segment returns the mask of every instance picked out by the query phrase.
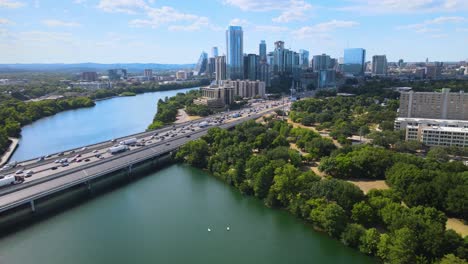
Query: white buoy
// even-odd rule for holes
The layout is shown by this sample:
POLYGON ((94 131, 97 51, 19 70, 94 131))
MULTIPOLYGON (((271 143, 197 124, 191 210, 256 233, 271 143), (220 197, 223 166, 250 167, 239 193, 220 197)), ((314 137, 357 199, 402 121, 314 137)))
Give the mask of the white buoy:
POLYGON ((231 230, 230 229, 229 225, 227 228, 227 231, 231 230))
POLYGON ((211 232, 211 230, 212 229, 208 228, 208 232, 211 232))

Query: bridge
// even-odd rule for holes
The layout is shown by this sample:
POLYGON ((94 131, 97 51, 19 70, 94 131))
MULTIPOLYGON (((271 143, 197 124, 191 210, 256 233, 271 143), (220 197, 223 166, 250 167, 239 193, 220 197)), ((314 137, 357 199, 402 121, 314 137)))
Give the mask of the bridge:
MULTIPOLYGON (((33 170, 34 174, 23 183, 6 187, 0 189, 0 219, 10 211, 14 211, 21 207, 24 211, 27 205, 29 213, 37 211, 35 201, 51 196, 57 193, 64 192, 77 186, 84 187, 91 191, 93 181, 100 178, 118 171, 125 171, 129 176, 135 166, 153 160, 171 153, 189 141, 199 138, 206 134, 209 128, 216 127, 228 129, 248 120, 257 119, 266 114, 285 107, 278 102, 273 104, 270 102, 253 108, 249 108, 230 113, 240 113, 239 117, 227 120, 227 114, 222 115, 213 116, 197 120, 196 123, 206 122, 211 124, 205 127, 197 126, 194 121, 184 123, 156 130, 136 134, 110 141, 102 142, 78 149, 74 149, 49 155, 44 159, 32 159, 21 162, 19 166, 24 170, 33 170), (131 146, 128 151, 117 154, 111 154, 107 152, 108 148, 114 145, 118 142, 130 138, 138 138, 138 145, 131 146), (60 166, 56 159, 65 159, 76 159, 65 167, 60 166)), ((18 168, 11 169, 8 173, 14 173, 18 168)))

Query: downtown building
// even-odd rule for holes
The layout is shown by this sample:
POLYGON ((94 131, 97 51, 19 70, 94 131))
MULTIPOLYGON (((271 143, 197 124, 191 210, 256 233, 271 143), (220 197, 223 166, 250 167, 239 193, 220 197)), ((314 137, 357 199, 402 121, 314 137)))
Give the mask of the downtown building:
POLYGON ((227 51, 226 58, 226 78, 231 80, 244 79, 244 74, 243 39, 243 32, 242 27, 238 26, 230 26, 226 31, 226 47, 227 51))
POLYGON ((387 76, 387 74, 388 68, 386 55, 374 55, 372 58, 372 75, 381 76, 387 76))
POLYGON ((224 107, 233 103, 236 97, 247 98, 266 98, 266 87, 265 82, 258 81, 240 80, 225 80, 209 86, 201 88, 202 97, 195 100, 194 99, 194 103, 198 105, 205 105, 209 107, 216 108, 220 108, 224 107))
POLYGON ((343 72, 346 74, 356 76, 360 76, 364 75, 366 65, 365 62, 366 54, 366 50, 361 48, 350 48, 344 50, 344 57, 343 72))
POLYGON ((405 130, 405 140, 417 140, 429 146, 449 146, 468 147, 468 95, 462 91, 458 93, 450 93, 450 89, 444 88, 441 93, 433 92, 402 92, 400 96, 400 101, 399 116, 395 121, 395 130, 405 130))

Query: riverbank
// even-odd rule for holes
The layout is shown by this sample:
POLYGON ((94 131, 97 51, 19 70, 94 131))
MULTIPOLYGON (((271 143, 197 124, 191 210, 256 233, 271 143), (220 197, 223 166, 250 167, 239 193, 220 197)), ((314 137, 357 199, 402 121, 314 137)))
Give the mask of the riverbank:
POLYGON ((0 167, 7 163, 12 155, 14 154, 14 152, 18 146, 19 139, 17 138, 11 138, 10 136, 9 140, 11 141, 10 145, 5 152, 1 155, 0 160, 0 167))

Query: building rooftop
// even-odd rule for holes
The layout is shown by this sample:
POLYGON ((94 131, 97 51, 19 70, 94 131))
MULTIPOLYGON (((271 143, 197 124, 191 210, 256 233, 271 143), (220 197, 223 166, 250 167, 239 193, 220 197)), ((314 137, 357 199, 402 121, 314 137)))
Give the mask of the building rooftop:
POLYGON ((461 120, 443 119, 424 118, 401 117, 397 117, 396 120, 397 121, 401 121, 422 122, 424 121, 429 122, 448 123, 468 123, 468 121, 466 120, 461 120))

